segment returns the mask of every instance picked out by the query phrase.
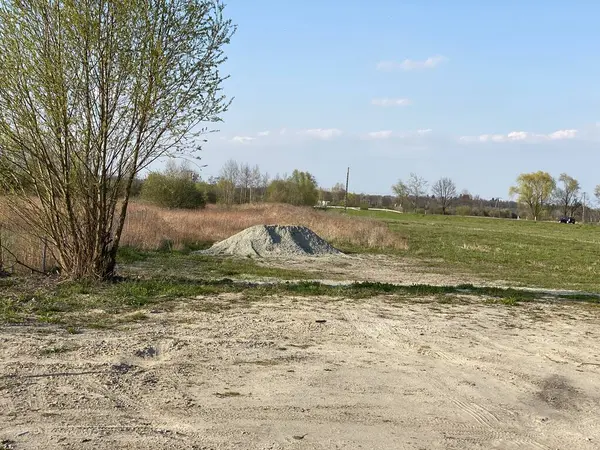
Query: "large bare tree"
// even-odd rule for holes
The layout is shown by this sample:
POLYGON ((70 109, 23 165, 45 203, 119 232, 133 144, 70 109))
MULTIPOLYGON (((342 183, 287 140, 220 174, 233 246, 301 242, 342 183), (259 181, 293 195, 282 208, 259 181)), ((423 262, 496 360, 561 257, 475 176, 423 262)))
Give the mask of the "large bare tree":
POLYGON ((118 246, 125 221, 132 184, 139 172, 161 156, 199 151, 199 135, 207 131, 206 124, 218 121, 229 104, 221 92, 223 78, 218 69, 225 60, 223 51, 235 28, 224 16, 223 4, 218 0, 4 0, 0 4, 0 176, 15 212, 23 218, 32 232, 50 242, 63 274, 68 277, 104 279, 113 276, 118 246))
POLYGON ((558 180, 560 184, 556 187, 555 194, 556 200, 564 216, 573 216, 576 210, 580 205, 579 192, 580 194, 580 186, 577 180, 565 173, 562 173, 558 180))
POLYGON ((457 192, 455 183, 451 179, 446 177, 443 177, 436 181, 432 187, 432 191, 433 193, 439 201, 442 208, 443 215, 445 215, 448 207, 453 199, 457 196, 457 192))
POLYGON ((428 182, 422 177, 416 174, 411 172, 407 180, 406 185, 407 193, 413 205, 414 209, 418 208, 419 203, 419 199, 427 195, 428 182))

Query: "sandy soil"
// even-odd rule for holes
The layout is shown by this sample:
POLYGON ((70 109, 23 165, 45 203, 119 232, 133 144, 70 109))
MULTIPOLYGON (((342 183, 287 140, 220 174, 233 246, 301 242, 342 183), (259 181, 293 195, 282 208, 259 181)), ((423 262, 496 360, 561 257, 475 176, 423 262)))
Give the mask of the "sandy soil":
POLYGON ((422 261, 417 262, 406 258, 399 258, 387 255, 376 255, 363 254, 340 257, 328 257, 282 258, 256 258, 255 262, 261 265, 286 269, 293 269, 316 274, 324 281, 342 280, 347 281, 366 281, 399 284, 403 285, 420 284, 443 285, 472 284, 481 286, 492 285, 505 285, 502 281, 489 282, 481 279, 471 274, 449 273, 438 273, 425 266, 422 261))
POLYGON ((244 306, 232 294, 217 298, 189 300, 171 312, 151 311, 149 322, 120 330, 89 330, 73 335, 53 327, 1 327, 0 335, 0 448, 21 449, 377 449, 594 449, 600 448, 600 321, 598 308, 577 304, 530 304, 512 307, 482 303, 481 299, 466 298, 463 304, 444 304, 433 299, 397 300, 380 298, 364 301, 280 298, 267 299, 244 306))

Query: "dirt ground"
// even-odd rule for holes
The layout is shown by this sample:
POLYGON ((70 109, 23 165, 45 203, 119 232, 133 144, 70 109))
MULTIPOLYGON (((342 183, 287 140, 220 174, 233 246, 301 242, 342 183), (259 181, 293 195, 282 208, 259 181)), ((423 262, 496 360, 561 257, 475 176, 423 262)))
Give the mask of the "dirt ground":
POLYGON ((589 305, 532 303, 516 306, 489 304, 477 298, 465 298, 459 303, 446 303, 437 299, 395 299, 383 297, 368 300, 272 298, 244 305, 232 294, 213 299, 201 298, 184 301, 171 311, 152 310, 148 322, 116 330, 85 330, 78 335, 53 327, 2 326, 0 332, 0 448, 11 449, 560 449, 600 449, 600 309, 589 305), (207 301, 214 309, 206 312, 207 301))
POLYGON ((315 274, 323 281, 331 281, 342 280, 346 282, 356 281, 361 282, 367 281, 405 285, 419 284, 442 285, 473 284, 480 286, 493 285, 503 286, 507 283, 501 281, 487 282, 471 274, 449 273, 439 273, 426 266, 422 261, 413 261, 407 258, 399 258, 387 255, 374 255, 362 254, 340 257, 270 258, 255 259, 257 263, 265 266, 286 269, 293 269, 315 274))

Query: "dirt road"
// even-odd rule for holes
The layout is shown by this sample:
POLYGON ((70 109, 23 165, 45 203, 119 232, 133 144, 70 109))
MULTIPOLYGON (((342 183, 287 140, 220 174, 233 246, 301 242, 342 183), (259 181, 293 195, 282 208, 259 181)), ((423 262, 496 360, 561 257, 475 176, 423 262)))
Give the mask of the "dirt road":
POLYGON ((484 304, 480 298, 447 304, 431 298, 401 301, 382 298, 365 301, 277 298, 242 306, 232 294, 215 299, 196 299, 185 302, 173 311, 149 311, 146 323, 119 330, 84 330, 80 335, 53 328, 1 327, 0 335, 0 449, 317 449, 600 449, 600 308, 575 304, 530 304, 515 306, 484 304))

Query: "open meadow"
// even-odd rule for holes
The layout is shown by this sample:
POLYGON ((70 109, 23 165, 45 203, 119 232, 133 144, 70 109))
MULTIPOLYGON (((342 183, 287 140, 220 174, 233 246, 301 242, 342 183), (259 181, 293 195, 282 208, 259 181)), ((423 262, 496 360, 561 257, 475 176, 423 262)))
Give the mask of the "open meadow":
POLYGON ((0 280, 0 449, 189 449, 524 449, 596 449, 600 440, 600 387, 596 381, 600 371, 600 286, 595 259, 600 233, 598 227, 471 218, 407 215, 369 211, 338 212, 269 205, 197 212, 168 210, 138 204, 132 209, 119 256, 119 278, 109 283, 73 282, 17 272, 0 280), (259 223, 303 224, 348 253, 343 256, 293 258, 213 257, 192 251, 259 223))
POLYGON ((415 259, 432 270, 444 273, 466 272, 483 279, 495 281, 508 285, 546 288, 583 290, 600 293, 600 226, 596 224, 565 224, 550 222, 453 216, 401 214, 381 211, 350 211, 346 214, 363 218, 367 217, 384 221, 389 225, 390 229, 406 239, 408 249, 401 256, 415 259))

